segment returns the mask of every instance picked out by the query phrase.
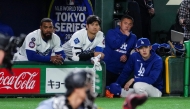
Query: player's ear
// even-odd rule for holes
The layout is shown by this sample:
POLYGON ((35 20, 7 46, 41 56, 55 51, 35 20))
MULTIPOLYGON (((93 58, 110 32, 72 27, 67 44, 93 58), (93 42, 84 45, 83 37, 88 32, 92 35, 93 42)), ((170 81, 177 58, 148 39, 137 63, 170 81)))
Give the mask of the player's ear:
POLYGON ((118 24, 121 28, 121 19, 118 23, 118 24))
POLYGON ((87 23, 86 25, 86 29, 88 30, 88 26, 89 27, 87 23))
POLYGON ((139 52, 139 50, 140 49, 136 48, 136 51, 139 52))
POLYGON ((149 46, 149 49, 152 50, 152 46, 149 46))

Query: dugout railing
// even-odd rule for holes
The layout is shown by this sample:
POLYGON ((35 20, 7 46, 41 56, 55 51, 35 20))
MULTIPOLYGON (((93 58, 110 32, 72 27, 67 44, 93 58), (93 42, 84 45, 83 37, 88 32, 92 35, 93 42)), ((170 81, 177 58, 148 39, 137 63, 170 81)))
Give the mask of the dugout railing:
MULTIPOLYGON (((66 91, 64 84, 64 80, 67 75, 72 71, 77 68, 78 69, 87 69, 93 71, 94 71, 93 67, 94 65, 90 62, 66 62, 65 61, 63 65, 56 65, 49 63, 29 62, 14 62, 14 64, 12 70, 14 72, 13 76, 7 69, 1 68, 0 69, 0 96, 29 96, 27 97, 34 96, 45 96, 65 93, 66 91)), ((100 71, 95 71, 96 75, 94 79, 93 88, 94 86, 94 91, 100 96, 104 96, 105 89, 106 71, 106 67, 104 62, 101 62, 102 70, 100 71)))

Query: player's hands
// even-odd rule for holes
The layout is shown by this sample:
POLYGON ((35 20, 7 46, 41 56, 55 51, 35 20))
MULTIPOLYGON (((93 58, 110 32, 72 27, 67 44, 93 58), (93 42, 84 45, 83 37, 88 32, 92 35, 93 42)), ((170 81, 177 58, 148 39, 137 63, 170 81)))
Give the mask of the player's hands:
POLYGON ((125 30, 123 31, 122 32, 122 33, 128 36, 130 35, 130 34, 129 30, 125 30))
POLYGON ((121 63, 122 62, 126 62, 127 60, 127 56, 126 55, 122 55, 120 58, 121 63))
POLYGON ((128 91, 131 84, 134 82, 134 78, 131 79, 125 84, 124 89, 128 91))
POLYGON ((152 8, 147 11, 152 15, 156 14, 155 13, 155 12, 154 8, 152 8))
POLYGON ((2 65, 5 54, 6 53, 2 50, 0 50, 0 65, 2 65))
POLYGON ((51 56, 51 62, 55 64, 60 64, 58 65, 63 64, 64 58, 60 55, 54 55, 56 56, 51 56))
POLYGON ((103 54, 105 53, 99 52, 94 52, 94 57, 99 56, 97 55, 101 54, 101 58, 99 59, 103 59, 105 55, 103 54))

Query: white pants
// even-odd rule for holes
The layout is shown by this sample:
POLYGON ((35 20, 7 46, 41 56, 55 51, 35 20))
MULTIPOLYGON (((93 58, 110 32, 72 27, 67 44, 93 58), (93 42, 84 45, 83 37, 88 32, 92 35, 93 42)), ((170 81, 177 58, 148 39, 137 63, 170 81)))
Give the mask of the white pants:
POLYGON ((131 88, 127 91, 123 89, 122 89, 121 93, 121 97, 125 97, 130 94, 133 93, 141 94, 145 94, 149 97, 161 97, 162 93, 162 92, 153 86, 149 84, 142 82, 136 82, 133 87, 134 88, 131 88))

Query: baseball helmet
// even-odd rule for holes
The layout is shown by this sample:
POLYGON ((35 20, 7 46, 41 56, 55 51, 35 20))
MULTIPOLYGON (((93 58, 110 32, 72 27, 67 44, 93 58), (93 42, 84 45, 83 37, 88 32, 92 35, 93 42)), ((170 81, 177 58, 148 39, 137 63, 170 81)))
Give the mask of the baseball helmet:
POLYGON ((93 78, 93 74, 89 71, 85 70, 77 70, 76 68, 76 70, 72 72, 66 77, 65 82, 65 86, 67 90, 66 95, 67 96, 68 96, 72 93, 74 89, 78 88, 82 88, 83 87, 88 86, 89 83, 92 83, 93 78))

